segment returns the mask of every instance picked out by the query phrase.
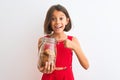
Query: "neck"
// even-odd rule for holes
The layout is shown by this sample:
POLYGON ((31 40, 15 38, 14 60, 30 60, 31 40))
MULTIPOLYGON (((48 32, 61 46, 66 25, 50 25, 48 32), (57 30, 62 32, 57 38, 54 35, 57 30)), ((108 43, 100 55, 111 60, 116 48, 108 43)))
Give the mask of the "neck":
POLYGON ((64 40, 68 37, 67 36, 65 33, 57 34, 54 33, 50 36, 56 39, 58 41, 64 40))

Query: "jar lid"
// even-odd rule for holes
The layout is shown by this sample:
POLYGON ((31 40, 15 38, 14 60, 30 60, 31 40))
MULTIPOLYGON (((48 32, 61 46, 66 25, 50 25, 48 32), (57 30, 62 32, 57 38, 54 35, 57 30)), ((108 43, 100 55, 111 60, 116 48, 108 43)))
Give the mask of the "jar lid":
POLYGON ((43 41, 52 43, 56 43, 57 42, 55 38, 47 37, 43 37, 43 41))

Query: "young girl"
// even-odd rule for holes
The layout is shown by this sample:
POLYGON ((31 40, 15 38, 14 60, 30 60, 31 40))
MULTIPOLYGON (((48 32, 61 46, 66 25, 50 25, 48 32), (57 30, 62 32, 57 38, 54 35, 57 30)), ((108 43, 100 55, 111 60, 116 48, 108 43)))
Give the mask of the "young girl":
MULTIPOLYGON (((83 68, 87 70, 89 68, 89 64, 87 59, 84 54, 77 39, 77 38, 74 37, 69 35, 66 35, 65 32, 66 30, 66 32, 70 30, 72 26, 71 21, 71 19, 69 15, 67 10, 62 6, 58 4, 59 5, 54 5, 50 7, 47 13, 45 20, 44 27, 44 31, 46 35, 46 36, 43 37, 51 37, 56 39, 57 41, 56 45, 57 51, 56 64, 51 66, 51 64, 47 63, 46 63, 45 67, 42 67, 38 66, 39 71, 43 73, 42 80, 74 80, 74 78, 72 70, 72 58, 73 52, 72 52, 73 50, 76 55, 79 61, 79 62, 83 68)), ((38 50, 40 49, 40 45, 42 40, 41 37, 38 41, 38 50)))

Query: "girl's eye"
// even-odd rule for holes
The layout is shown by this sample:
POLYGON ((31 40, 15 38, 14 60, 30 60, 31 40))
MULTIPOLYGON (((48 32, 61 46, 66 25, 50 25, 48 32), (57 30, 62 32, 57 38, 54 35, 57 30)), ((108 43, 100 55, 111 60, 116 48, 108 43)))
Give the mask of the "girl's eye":
POLYGON ((52 22, 53 21, 57 20, 55 18, 51 18, 52 22))
POLYGON ((63 20, 62 16, 60 19, 61 20, 63 20))
MULTIPOLYGON (((58 19, 53 17, 52 16, 51 21, 58 21, 56 20, 58 19)), ((59 19, 58 17, 59 20, 63 20, 65 18, 61 17, 59 19)))

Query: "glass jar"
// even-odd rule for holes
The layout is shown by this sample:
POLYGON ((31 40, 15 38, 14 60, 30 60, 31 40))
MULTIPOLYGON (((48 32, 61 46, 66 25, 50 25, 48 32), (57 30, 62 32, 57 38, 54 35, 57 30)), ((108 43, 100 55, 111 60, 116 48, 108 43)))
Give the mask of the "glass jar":
POLYGON ((53 38, 44 37, 43 39, 42 37, 42 42, 40 46, 40 48, 38 52, 39 56, 39 62, 38 60, 39 64, 38 62, 39 67, 45 67, 46 62, 49 62, 50 64, 55 65, 56 57, 56 40, 53 38))

